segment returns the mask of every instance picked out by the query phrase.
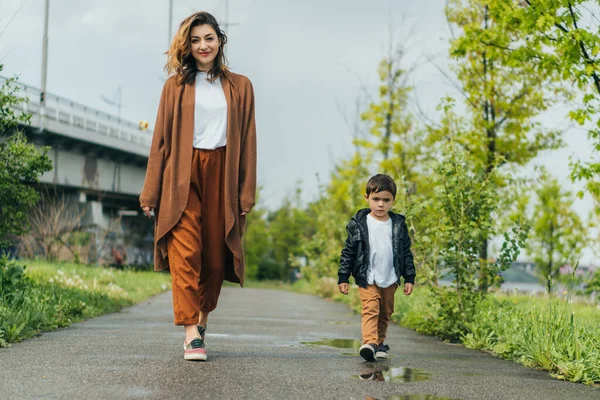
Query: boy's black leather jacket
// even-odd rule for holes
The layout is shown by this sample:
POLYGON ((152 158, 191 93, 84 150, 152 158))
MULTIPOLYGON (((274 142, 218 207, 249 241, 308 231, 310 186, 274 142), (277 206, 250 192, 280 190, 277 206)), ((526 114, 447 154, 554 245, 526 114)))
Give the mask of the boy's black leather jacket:
MULTIPOLYGON (((339 271, 338 272, 338 283, 348 283, 351 274, 354 278, 357 285, 363 288, 367 286, 367 272, 369 265, 369 243, 367 221, 367 216, 370 212, 369 208, 361 210, 351 219, 346 228, 348 235, 344 248, 341 254, 339 271)), ((412 253, 410 249, 411 243, 404 215, 389 212, 392 223, 393 259, 393 265, 400 282, 400 277, 403 276, 406 283, 414 283, 416 273, 412 253)))

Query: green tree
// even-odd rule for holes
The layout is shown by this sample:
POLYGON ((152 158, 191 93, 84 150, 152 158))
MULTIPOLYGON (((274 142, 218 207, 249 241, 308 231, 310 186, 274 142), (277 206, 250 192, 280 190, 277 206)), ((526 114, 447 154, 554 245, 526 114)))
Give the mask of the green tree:
MULTIPOLYGON (((428 306, 434 311, 430 317, 421 322, 427 331, 448 340, 457 341, 467 332, 469 324, 473 319, 479 303, 486 294, 478 289, 482 277, 479 256, 481 241, 496 234, 496 224, 489 218, 497 209, 500 202, 497 194, 498 168, 489 172, 481 167, 474 167, 467 152, 452 140, 443 147, 444 155, 436 164, 433 172, 429 177, 435 189, 431 196, 421 200, 419 207, 426 211, 430 211, 435 224, 418 236, 420 252, 426 255, 425 262, 434 263, 454 278, 452 287, 433 287, 428 306)), ((526 235, 526 228, 516 225, 511 235, 505 233, 505 242, 499 257, 495 262, 486 264, 484 274, 486 287, 499 284, 499 271, 505 270, 518 255, 526 235)))
POLYGON ((493 224, 489 217, 498 205, 493 174, 494 170, 489 171, 481 169, 473 171, 464 154, 455 144, 450 143, 448 153, 449 157, 439 164, 436 171, 437 176, 440 181, 432 202, 437 205, 444 216, 442 231, 446 234, 442 237, 445 242, 440 254, 445 266, 449 268, 455 277, 455 287, 458 298, 459 307, 462 306, 461 295, 463 291, 475 291, 479 266, 479 251, 482 240, 490 236, 493 232, 493 224))
POLYGON ((293 197, 286 197, 280 207, 272 211, 256 206, 248 216, 244 238, 244 244, 246 267, 246 274, 249 279, 266 280, 288 280, 292 269, 298 265, 298 258, 304 255, 301 248, 302 244, 311 234, 313 228, 306 210, 300 203, 301 192, 298 188, 293 197))
POLYGON ((600 269, 597 269, 589 278, 586 282, 585 281, 586 285, 584 292, 587 295, 592 295, 592 293, 596 293, 597 297, 596 298, 599 302, 600 300, 600 269))
POLYGON ((536 200, 531 218, 531 231, 527 247, 537 266, 540 280, 546 285, 548 293, 552 293, 552 286, 559 276, 561 267, 567 264, 576 265, 587 239, 587 229, 579 216, 572 208, 573 197, 570 192, 563 190, 557 179, 550 176, 547 171, 542 171, 539 181, 539 185, 536 189, 536 200))
POLYGON ((245 261, 246 265, 245 272, 247 279, 257 279, 259 271, 265 269, 265 263, 268 263, 271 256, 271 237, 266 217, 268 211, 259 206, 255 206, 252 212, 248 214, 246 224, 246 229, 243 236, 245 261))
POLYGON ((25 136, 18 131, 19 124, 27 124, 30 119, 29 115, 16 113, 15 108, 27 100, 18 96, 18 88, 14 83, 16 79, 7 79, 0 88, 0 248, 9 245, 15 237, 27 231, 27 210, 39 200, 39 195, 31 185, 38 182, 42 173, 51 170, 52 166, 50 159, 46 155, 48 149, 39 150, 32 144, 28 142, 25 136))
MULTIPOLYGON (((361 118, 369 127, 369 135, 355 141, 356 148, 363 156, 354 159, 364 162, 363 168, 373 173, 378 172, 389 174, 397 183, 398 191, 393 210, 407 216, 410 232, 413 238, 415 261, 419 269, 419 281, 437 284, 439 272, 435 257, 429 251, 438 252, 422 245, 421 239, 425 242, 436 234, 429 231, 437 226, 439 213, 423 207, 422 199, 431 195, 432 188, 426 176, 431 172, 427 161, 432 155, 432 148, 427 142, 427 132, 410 111, 410 95, 413 89, 408 83, 413 68, 407 69, 403 67, 405 51, 401 45, 395 48, 392 43, 387 56, 379 63, 378 73, 380 84, 378 97, 369 103, 366 110, 361 114, 361 118)), ((355 183, 360 190, 357 199, 361 201, 368 173, 363 181, 355 183)))
MULTIPOLYGON (((432 207, 440 210, 439 239, 442 243, 439 256, 443 264, 455 278, 455 287, 460 307, 462 292, 475 292, 480 279, 479 247, 482 239, 494 236, 498 233, 497 226, 489 217, 497 210, 500 203, 497 193, 497 176, 500 172, 496 168, 489 172, 485 169, 473 167, 466 152, 453 141, 446 146, 445 156, 436 166, 435 172, 432 176, 436 189, 433 196, 428 201, 432 207)), ((526 227, 516 225, 513 229, 513 235, 504 234, 505 243, 497 260, 489 264, 485 275, 488 280, 484 285, 488 286, 498 283, 497 278, 498 272, 507 268, 517 256, 526 236, 526 227)))
POLYGON ((516 63, 533 63, 532 72, 552 76, 555 80, 563 82, 567 85, 562 92, 569 99, 576 99, 568 115, 572 121, 581 126, 589 127, 588 136, 592 143, 594 151, 592 161, 583 161, 577 160, 573 163, 572 178, 578 180, 587 180, 587 190, 600 201, 600 157, 596 157, 600 151, 600 85, 600 29, 597 17, 592 10, 598 9, 598 2, 587 0, 514 0, 506 2, 504 19, 508 28, 521 32, 524 37, 524 41, 507 46, 491 41, 494 46, 503 51, 516 63))
MULTIPOLYGON (((482 166, 486 174, 491 174, 495 167, 522 166, 538 155, 540 151, 557 148, 562 145, 559 131, 546 128, 535 118, 554 104, 552 81, 550 75, 536 70, 533 60, 517 62, 504 50, 524 41, 525 37, 519 30, 515 30, 506 22, 505 13, 513 2, 503 0, 449 0, 446 9, 447 20, 454 26, 459 28, 460 35, 451 41, 450 55, 456 62, 454 67, 458 80, 457 87, 463 95, 468 114, 460 120, 466 134, 453 138, 467 151, 471 161, 482 166)), ((488 260, 488 237, 483 237, 480 249, 480 257, 483 271, 488 260)), ((449 134, 442 128, 432 130, 432 140, 447 140, 449 134)), ((482 276, 480 289, 486 290, 485 281, 482 276)))
POLYGON ((357 151, 350 159, 340 162, 332 173, 328 184, 321 185, 319 198, 310 204, 307 211, 313 230, 313 234, 302 241, 302 252, 307 259, 307 264, 304 270, 304 276, 312 282, 324 277, 328 277, 332 279, 337 276, 341 251, 347 236, 345 228, 351 217, 360 209, 367 206, 364 199, 365 187, 369 174, 364 157, 357 151))
POLYGON ((404 52, 403 47, 398 47, 395 52, 390 51, 388 56, 379 63, 378 73, 380 81, 378 100, 370 103, 365 111, 361 114, 361 119, 369 124, 370 137, 354 141, 360 150, 366 150, 365 159, 374 161, 377 167, 377 172, 389 174, 399 183, 405 183, 409 194, 417 193, 417 189, 422 192, 428 191, 424 186, 423 169, 427 146, 423 145, 426 138, 424 130, 419 127, 409 109, 409 96, 413 89, 408 84, 409 72, 402 67, 404 52))
POLYGON ((267 218, 271 238, 272 252, 272 257, 277 267, 276 274, 267 278, 286 280, 289 278, 291 272, 296 265, 296 258, 303 256, 302 245, 303 239, 307 238, 311 236, 311 226, 309 218, 306 212, 302 207, 300 203, 300 190, 298 189, 292 198, 288 197, 284 199, 283 204, 276 210, 270 213, 267 218))

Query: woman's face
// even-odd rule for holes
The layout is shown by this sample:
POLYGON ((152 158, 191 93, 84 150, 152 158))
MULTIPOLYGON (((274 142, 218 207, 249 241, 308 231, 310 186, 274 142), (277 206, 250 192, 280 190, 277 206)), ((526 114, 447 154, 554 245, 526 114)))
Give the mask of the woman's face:
POLYGON ((197 69, 202 71, 207 72, 213 67, 215 59, 219 51, 220 42, 216 33, 212 26, 208 24, 204 24, 193 27, 190 33, 191 52, 196 62, 197 69))

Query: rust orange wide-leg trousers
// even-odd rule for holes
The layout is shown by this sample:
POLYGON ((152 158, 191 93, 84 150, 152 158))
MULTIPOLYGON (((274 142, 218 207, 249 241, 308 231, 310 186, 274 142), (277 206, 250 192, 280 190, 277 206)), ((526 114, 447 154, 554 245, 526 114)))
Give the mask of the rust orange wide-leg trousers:
POLYGON ((225 243, 224 196, 223 192, 225 164, 225 146, 214 150, 194 149, 192 158, 191 177, 187 206, 180 220, 167 236, 167 251, 172 281, 174 320, 176 325, 194 325, 198 323, 200 311, 207 313, 213 311, 216 307, 224 279, 225 265, 228 250, 225 243))

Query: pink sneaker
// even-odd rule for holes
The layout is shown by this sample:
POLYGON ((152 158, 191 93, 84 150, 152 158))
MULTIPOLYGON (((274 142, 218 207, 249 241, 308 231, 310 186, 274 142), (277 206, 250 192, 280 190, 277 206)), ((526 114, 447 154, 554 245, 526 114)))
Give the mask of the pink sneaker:
POLYGON ((184 359, 194 361, 207 361, 207 353, 205 349, 203 340, 199 338, 194 338, 188 345, 184 340, 184 359))

